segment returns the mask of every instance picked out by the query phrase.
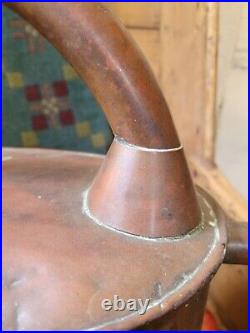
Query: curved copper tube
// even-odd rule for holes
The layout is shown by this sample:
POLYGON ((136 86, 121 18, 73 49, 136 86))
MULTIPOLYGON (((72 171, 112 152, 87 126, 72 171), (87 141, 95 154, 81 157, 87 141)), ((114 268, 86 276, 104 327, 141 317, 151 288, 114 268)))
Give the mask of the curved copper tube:
POLYGON ((67 3, 63 2, 47 3, 7 3, 7 5, 18 12, 32 24, 58 49, 73 66, 87 83, 101 105, 116 136, 116 140, 111 147, 103 165, 89 190, 87 208, 93 219, 97 219, 101 223, 129 233, 151 237, 172 236, 185 234, 197 226, 200 222, 201 214, 183 151, 176 133, 167 104, 153 75, 143 56, 120 23, 113 17, 109 11, 99 4, 87 3, 67 3), (143 152, 143 148, 149 151, 143 152))
POLYGON ((145 61, 143 56, 126 31, 107 9, 99 4, 87 3, 46 2, 22 3, 7 3, 7 5, 15 10, 35 26, 65 57, 73 66, 88 85, 102 107, 113 130, 114 134, 133 144, 151 148, 171 148, 180 146, 168 107, 151 70, 145 61))
MULTIPOLYGON (((141 295, 156 295, 155 285, 160 286, 166 281, 164 292, 168 298, 162 296, 162 286, 157 293, 157 298, 166 300, 166 307, 156 306, 146 319, 161 315, 168 310, 170 316, 166 320, 176 325, 174 316, 187 327, 199 326, 206 297, 206 289, 202 289, 197 302, 197 292, 217 269, 223 257, 225 240, 223 231, 219 232, 220 238, 211 225, 207 228, 201 225, 196 239, 187 237, 177 247, 175 242, 166 242, 167 248, 162 247, 163 243, 154 242, 150 243, 138 242, 126 237, 117 237, 117 233, 106 233, 95 225, 79 210, 80 196, 79 184, 71 170, 78 171, 77 176, 82 172, 83 164, 69 156, 67 172, 62 164, 59 174, 56 166, 49 161, 52 172, 43 186, 45 200, 34 206, 30 204, 18 207, 23 210, 30 209, 27 219, 33 224, 20 224, 25 215, 19 214, 9 204, 9 219, 15 223, 4 223, 11 232, 5 233, 5 248, 10 250, 5 257, 5 275, 4 280, 5 304, 4 320, 6 326, 23 329, 32 327, 73 328, 89 325, 89 320, 95 320, 100 309, 96 296, 110 295, 118 285, 126 296, 136 292, 139 286, 133 281, 143 281, 145 271, 148 277, 140 287, 141 295), (57 209, 52 210, 48 188, 56 195, 62 191, 57 209), (64 193, 58 185, 66 177, 69 188, 64 193), (189 301, 194 292, 199 311, 189 301), (131 285, 121 283, 129 272, 131 285), (176 313, 183 304, 186 312, 176 313), (44 300, 51 298, 50 308, 44 300), (53 172, 57 180, 51 182, 53 172), (14 287, 21 281, 20 289, 14 287), (121 265, 119 272, 113 269, 121 265), (86 227, 81 224, 85 217, 86 227), (79 229, 74 221, 79 221, 79 229), (172 300, 169 307, 169 295, 172 300)), ((142 149, 137 145, 153 148, 175 148, 180 145, 163 97, 151 73, 127 35, 106 10, 99 5, 75 3, 11 3, 11 7, 17 10, 45 35, 64 55, 87 82, 101 104, 116 134, 136 146, 129 145, 117 137, 91 188, 87 190, 90 212, 107 225, 114 216, 113 227, 151 237, 172 236, 185 234, 201 221, 199 207, 182 148, 169 151, 142 149)), ((37 160, 23 174, 17 165, 16 171, 23 180, 13 202, 18 202, 21 193, 22 202, 26 201, 23 193, 31 194, 31 198, 37 203, 33 190, 41 187, 39 176, 33 176, 31 187, 27 177, 37 160)), ((206 220, 211 219, 210 205, 203 201, 203 212, 206 220)), ((127 321, 116 321, 113 327, 123 328, 127 321)), ((130 327, 137 326, 139 319, 131 317, 130 327)), ((40 175, 39 168, 34 168, 34 175, 40 175)), ((85 167, 91 169, 91 163, 85 167)), ((8 178, 6 183, 12 184, 8 178)))

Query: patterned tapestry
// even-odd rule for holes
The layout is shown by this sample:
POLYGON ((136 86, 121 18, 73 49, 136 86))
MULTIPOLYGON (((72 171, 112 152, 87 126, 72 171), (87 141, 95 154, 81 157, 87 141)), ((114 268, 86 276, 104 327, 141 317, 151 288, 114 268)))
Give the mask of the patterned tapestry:
POLYGON ((106 152, 112 140, 112 133, 101 109, 88 89, 79 78, 73 69, 51 45, 27 22, 7 8, 3 8, 3 93, 3 145, 19 147, 41 147, 102 153, 106 152))

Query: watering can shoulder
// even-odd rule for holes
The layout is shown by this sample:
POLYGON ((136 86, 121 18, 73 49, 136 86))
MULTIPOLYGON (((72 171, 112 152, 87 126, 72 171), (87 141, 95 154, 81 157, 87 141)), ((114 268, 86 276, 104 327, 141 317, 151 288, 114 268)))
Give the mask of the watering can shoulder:
MULTIPOLYGON (((191 233, 183 237, 153 239, 131 235, 102 225, 91 218, 84 206, 85 194, 103 160, 102 156, 80 153, 33 149, 5 149, 3 157, 3 171, 4 175, 3 190, 3 241, 4 261, 3 265, 4 295, 3 309, 6 314, 4 325, 6 329, 30 330, 49 329, 94 329, 111 328, 129 329, 143 324, 188 302, 191 296, 209 279, 223 259, 225 241, 216 220, 205 218, 208 222, 203 223, 191 233), (104 299, 112 299, 116 295, 125 300, 132 299, 151 300, 146 313, 142 316, 136 311, 104 311, 101 305, 104 299)), ((203 214, 209 216, 211 208, 205 199, 199 196, 203 214)))

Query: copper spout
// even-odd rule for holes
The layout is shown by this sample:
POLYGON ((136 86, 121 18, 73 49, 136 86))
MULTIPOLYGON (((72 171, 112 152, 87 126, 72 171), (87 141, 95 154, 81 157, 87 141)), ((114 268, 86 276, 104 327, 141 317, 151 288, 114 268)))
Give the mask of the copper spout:
POLYGON ((238 264, 247 265, 248 263, 248 223, 246 222, 238 222, 230 220, 229 219, 226 223, 227 229, 227 234, 228 238, 225 257, 224 259, 224 263, 233 264, 238 264))

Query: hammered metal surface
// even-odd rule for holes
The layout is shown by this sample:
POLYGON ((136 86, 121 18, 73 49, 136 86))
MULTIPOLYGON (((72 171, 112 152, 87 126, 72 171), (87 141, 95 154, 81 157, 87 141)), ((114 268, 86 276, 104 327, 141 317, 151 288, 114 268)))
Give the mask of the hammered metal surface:
POLYGON ((156 240, 133 236, 101 226, 82 213, 83 203, 83 192, 89 185, 103 160, 101 156, 69 152, 62 152, 46 150, 26 150, 8 149, 4 151, 3 164, 3 249, 4 309, 4 329, 47 329, 56 330, 60 329, 131 328, 157 317, 187 302, 197 289, 203 285, 221 262, 224 252, 224 240, 211 207, 205 198, 198 196, 205 222, 190 234, 179 238, 163 238, 156 240), (105 311, 101 308, 101 301, 105 298, 112 298, 115 294, 124 299, 134 298, 151 299, 150 306, 146 314, 142 316, 137 313, 105 311))

